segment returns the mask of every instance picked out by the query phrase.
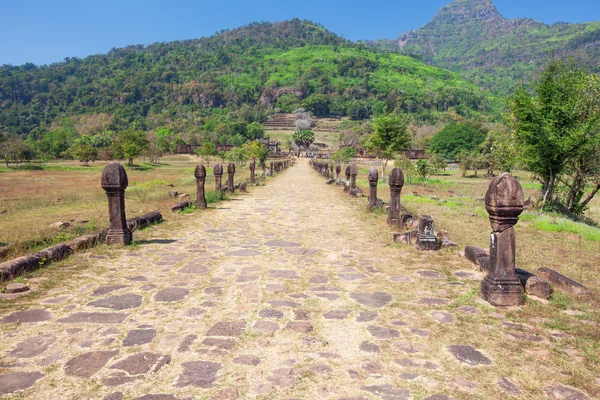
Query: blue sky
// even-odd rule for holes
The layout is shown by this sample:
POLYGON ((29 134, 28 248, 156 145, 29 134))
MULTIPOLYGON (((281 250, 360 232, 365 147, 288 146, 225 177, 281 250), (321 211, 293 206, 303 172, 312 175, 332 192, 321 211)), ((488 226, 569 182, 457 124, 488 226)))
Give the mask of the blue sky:
MULTIPOLYGON (((384 38, 394 38, 406 31, 417 28, 429 21, 442 6, 448 4, 451 0, 340 1, 306 0, 302 1, 194 0, 177 1, 147 0, 102 0, 93 2, 69 0, 42 0, 12 1, 4 0, 0 7, 0 64, 20 65, 26 62, 45 64, 61 61, 66 57, 84 57, 91 54, 105 53, 113 47, 195 38, 209 36, 222 29, 230 29, 255 21, 279 21, 296 17, 316 21, 335 33, 352 40, 384 38)), ((581 22, 600 20, 600 0, 495 0, 494 4, 504 16, 509 18, 528 17, 550 24, 558 21, 581 22)))

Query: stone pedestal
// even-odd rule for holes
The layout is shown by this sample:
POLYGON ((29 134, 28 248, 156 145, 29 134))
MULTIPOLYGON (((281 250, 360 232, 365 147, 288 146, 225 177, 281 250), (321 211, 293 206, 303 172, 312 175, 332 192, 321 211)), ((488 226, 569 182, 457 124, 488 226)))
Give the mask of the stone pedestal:
POLYGON ((428 215, 423 215, 419 217, 419 225, 416 245, 419 250, 425 251, 438 250, 439 248, 436 236, 435 235, 435 227, 434 222, 432 217, 428 215))
POLYGON ((524 207, 524 199, 521 186, 515 178, 508 174, 504 173, 492 180, 486 193, 485 202, 493 232, 491 232, 489 270, 488 274, 481 283, 481 297, 494 306, 517 306, 523 303, 523 290, 515 271, 516 237, 514 226, 518 221, 519 216, 522 212, 524 207))
POLYGON ((253 186, 255 183, 255 173, 256 165, 254 162, 250 164, 250 182, 253 186))
POLYGON ((221 182, 223 173, 223 169, 222 164, 218 163, 213 167, 213 171, 215 179, 215 189, 218 193, 222 191, 221 182))
POLYGON ((273 176, 274 168, 274 164, 272 161, 270 164, 270 176, 273 176))
POLYGON ((358 195, 358 191, 356 185, 356 178, 358 173, 358 169, 357 164, 353 164, 351 165, 350 174, 350 178, 351 176, 350 183, 350 189, 348 194, 352 197, 356 197, 358 195))
POLYGON ((132 232, 127 228, 125 206, 125 190, 128 185, 128 179, 125 169, 119 164, 114 162, 107 165, 103 171, 101 181, 101 187, 105 190, 108 200, 110 226, 106 238, 107 245, 129 245, 132 240, 132 232))
POLYGON ((228 185, 227 190, 231 193, 233 194, 235 189, 234 188, 235 163, 229 163, 227 168, 228 178, 228 185))
POLYGON ((349 165, 347 165, 345 169, 345 179, 346 177, 344 188, 344 192, 347 193, 349 192, 350 188, 351 171, 351 166, 349 165))
POLYGON ((377 200, 378 202, 377 193, 378 175, 378 171, 376 167, 371 167, 369 171, 368 178, 369 183, 370 187, 370 192, 368 208, 372 212, 377 206, 377 200))
POLYGON ((266 165, 264 162, 261 164, 262 172, 262 178, 265 179, 266 177, 266 165))
POLYGON ((205 195, 205 188, 206 170, 203 165, 197 165, 195 169, 195 173, 194 174, 196 179, 197 187, 197 198, 196 203, 197 207, 203 209, 207 207, 205 195))
POLYGON ((336 172, 336 185, 340 185, 341 181, 340 182, 341 165, 337 164, 335 168, 336 172))
POLYGON ((390 226, 391 225, 399 226, 400 222, 400 214, 401 210, 400 199, 401 192, 404 184, 404 176, 402 170, 399 168, 394 168, 390 173, 388 182, 390 189, 390 199, 389 212, 387 222, 390 226))

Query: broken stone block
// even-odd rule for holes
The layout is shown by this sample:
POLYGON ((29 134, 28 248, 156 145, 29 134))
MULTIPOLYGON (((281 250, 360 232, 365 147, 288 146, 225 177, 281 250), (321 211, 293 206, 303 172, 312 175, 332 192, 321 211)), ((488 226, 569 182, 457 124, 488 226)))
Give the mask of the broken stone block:
POLYGON ((439 248, 438 242, 436 237, 434 233, 434 222, 431 216, 425 215, 419 216, 419 228, 416 245, 419 250, 423 251, 438 250, 439 248))
POLYGON ((5 289, 5 293, 19 293, 27 291, 30 289, 27 285, 20 283, 13 283, 15 282, 8 284, 5 289))
POLYGON ((407 245, 412 245, 416 244, 417 240, 418 232, 416 231, 408 231, 410 232, 398 233, 394 233, 393 235, 393 239, 395 243, 401 243, 407 245))
POLYGON ((516 271, 517 277, 521 283, 525 290, 528 295, 532 295, 544 299, 549 299, 552 292, 550 285, 547 281, 527 271, 517 268, 516 271))
POLYGON ((581 297, 587 297, 590 293, 589 289, 583 285, 551 269, 544 267, 537 269, 537 273, 544 278, 557 289, 574 296, 581 297))

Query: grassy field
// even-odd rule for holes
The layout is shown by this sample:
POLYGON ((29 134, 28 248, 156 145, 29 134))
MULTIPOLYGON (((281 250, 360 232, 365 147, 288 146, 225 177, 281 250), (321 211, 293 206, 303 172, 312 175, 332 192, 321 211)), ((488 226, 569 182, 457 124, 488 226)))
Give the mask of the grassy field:
MULTIPOLYGON (((101 174, 106 162, 96 162, 87 167, 78 162, 61 162, 35 165, 30 169, 16 169, 0 167, 0 243, 8 245, 11 250, 7 257, 25 254, 108 226, 108 212, 106 196, 100 185, 101 174), (71 225, 65 229, 53 228, 49 226, 58 221, 67 222, 71 225)), ((158 209, 166 216, 171 213, 171 206, 179 202, 178 198, 169 198, 169 191, 176 191, 189 194, 194 201, 196 194, 195 167, 199 162, 195 156, 171 156, 163 159, 160 164, 139 163, 136 169, 127 168, 129 186, 126 191, 126 209, 128 219, 158 209)), ((207 197, 209 201, 213 198, 214 178, 210 167, 206 183, 207 197)), ((247 165, 236 168, 236 183, 249 178, 249 169, 247 165)))

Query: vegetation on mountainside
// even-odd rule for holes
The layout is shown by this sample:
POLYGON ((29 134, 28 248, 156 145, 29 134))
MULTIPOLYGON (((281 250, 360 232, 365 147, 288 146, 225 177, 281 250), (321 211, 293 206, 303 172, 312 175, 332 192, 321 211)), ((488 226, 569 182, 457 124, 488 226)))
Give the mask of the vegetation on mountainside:
POLYGON ((557 23, 550 26, 530 19, 506 19, 501 16, 490 0, 456 0, 445 7, 428 23, 419 29, 401 35, 397 41, 376 41, 369 44, 377 48, 397 49, 401 48, 404 53, 416 55, 427 63, 458 72, 478 85, 503 95, 510 93, 521 83, 527 84, 534 79, 547 60, 550 51, 561 57, 570 56, 593 71, 600 71, 600 22, 584 23, 579 24, 557 23))
POLYGON ((262 137, 263 131, 254 129, 277 107, 288 112, 303 106, 318 115, 337 115, 360 119, 397 109, 415 115, 415 121, 434 121, 445 118, 444 113, 450 109, 465 117, 486 118, 499 114, 500 106, 498 99, 463 80, 457 74, 426 65, 410 57, 375 51, 362 44, 354 44, 311 22, 293 20, 279 23, 256 23, 207 38, 114 49, 107 54, 90 56, 84 59, 68 58, 63 62, 39 67, 32 64, 0 67, 0 132, 28 140, 30 147, 49 157, 72 157, 67 150, 79 141, 89 139, 95 148, 103 148, 123 130, 153 132, 168 127, 180 140, 191 145, 207 142, 238 145, 262 137))

